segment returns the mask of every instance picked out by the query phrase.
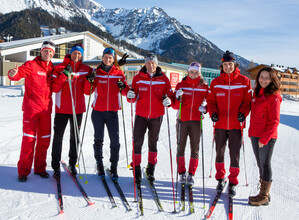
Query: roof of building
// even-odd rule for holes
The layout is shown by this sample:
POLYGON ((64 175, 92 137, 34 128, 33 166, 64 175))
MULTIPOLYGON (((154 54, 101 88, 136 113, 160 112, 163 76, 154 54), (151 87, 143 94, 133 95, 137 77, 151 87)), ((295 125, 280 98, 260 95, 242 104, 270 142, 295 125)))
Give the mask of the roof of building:
MULTIPOLYGON (((113 46, 113 48, 117 48, 117 47, 107 42, 96 35, 88 31, 84 31, 86 32, 76 32, 68 33, 60 35, 55 35, 40 37, 26 39, 18 40, 7 42, 0 43, 0 51, 3 50, 9 49, 16 48, 29 45, 34 44, 40 43, 41 44, 45 41, 49 41, 49 40, 53 41, 62 39, 75 36, 82 35, 87 35, 100 41, 108 46, 113 46)), ((118 49, 116 49, 117 52, 121 54, 124 54, 124 52, 118 49)))

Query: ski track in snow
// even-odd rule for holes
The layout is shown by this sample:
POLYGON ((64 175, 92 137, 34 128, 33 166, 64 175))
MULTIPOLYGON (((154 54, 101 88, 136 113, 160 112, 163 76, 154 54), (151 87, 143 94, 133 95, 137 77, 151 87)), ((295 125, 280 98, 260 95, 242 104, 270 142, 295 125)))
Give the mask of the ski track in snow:
MULTIPOLYGON (((127 164, 121 111, 119 111, 120 136, 121 146, 119 166, 119 183, 133 211, 127 212, 110 178, 106 178, 117 205, 116 209, 112 207, 100 178, 96 175, 95 162, 93 155, 93 127, 90 119, 91 109, 89 113, 83 146, 84 160, 86 167, 86 176, 82 165, 80 169, 82 178, 80 181, 88 196, 95 204, 89 207, 81 193, 67 172, 61 166, 62 172, 61 182, 64 207, 64 214, 58 215, 59 211, 57 197, 56 181, 52 177, 53 172, 51 166, 51 145, 49 148, 47 158, 47 170, 52 176, 48 179, 43 179, 31 172, 26 183, 18 183, 17 178, 17 165, 22 137, 22 118, 20 89, 16 85, 13 89, 6 87, 0 87, 0 131, 1 135, 0 150, 0 171, 3 177, 0 181, 0 219, 116 219, 134 219, 139 218, 138 204, 134 202, 134 193, 132 171, 126 168, 127 164), (89 184, 84 184, 87 179, 89 184)), ((279 135, 272 158, 273 176, 273 182, 271 190, 271 201, 269 206, 252 207, 247 204, 249 195, 257 194, 258 171, 248 135, 248 126, 244 131, 247 177, 249 186, 246 188, 244 165, 243 149, 241 148, 239 184, 237 188, 237 194, 234 199, 234 219, 251 220, 299 219, 299 167, 298 134, 299 102, 284 100, 281 107, 281 122, 278 133, 279 135)), ((172 213, 174 207, 172 185, 170 170, 169 147, 167 119, 166 114, 162 123, 158 145, 158 161, 155 174, 156 178, 155 185, 163 207, 165 211, 159 213, 146 179, 142 179, 142 186, 144 213, 143 219, 202 219, 208 210, 216 193, 215 188, 218 182, 214 179, 215 169, 213 164, 212 178, 209 178, 212 148, 212 137, 213 131, 212 124, 207 114, 203 122, 204 136, 205 209, 203 210, 201 149, 202 145, 200 142, 200 152, 199 165, 195 178, 195 184, 193 188, 195 214, 189 214, 188 194, 186 192, 186 211, 176 214, 172 213)), ((176 187, 176 166, 175 162, 176 150, 176 111, 169 108, 170 129, 174 184, 176 187)), ((225 188, 210 219, 227 219, 228 213, 228 203, 227 188, 225 188)), ((124 107, 129 163, 131 160, 132 144, 131 114, 130 105, 124 97, 124 107)), ((103 149, 104 163, 109 168, 110 143, 106 129, 103 149)), ((68 165, 69 135, 69 127, 68 125, 64 136, 62 158, 68 165)), ((142 167, 146 167, 147 163, 148 147, 146 134, 142 151, 142 167)), ((185 154, 187 168, 189 163, 190 149, 188 140, 185 154)), ((229 158, 227 149, 225 157, 226 167, 228 171, 229 158)), ((175 203, 176 209, 180 207, 180 203, 175 203)), ((51 118, 54 119, 54 110, 51 118)), ((212 158, 215 159, 215 151, 212 158)), ((83 122, 86 118, 84 113, 83 122)), ((250 122, 248 117, 247 126, 250 122)))

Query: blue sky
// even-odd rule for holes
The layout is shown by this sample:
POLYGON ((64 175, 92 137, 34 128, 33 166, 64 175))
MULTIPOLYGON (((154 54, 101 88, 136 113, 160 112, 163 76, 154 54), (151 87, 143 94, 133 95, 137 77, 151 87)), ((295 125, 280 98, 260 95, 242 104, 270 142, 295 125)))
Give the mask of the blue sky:
POLYGON ((247 59, 259 63, 268 64, 272 63, 287 66, 299 68, 299 0, 229 0, 225 1, 221 0, 122 0, 95 0, 107 9, 114 8, 125 8, 130 9, 156 6, 160 7, 170 16, 175 18, 181 23, 185 25, 190 25, 194 31, 206 38, 218 46, 222 50, 229 50, 247 59))

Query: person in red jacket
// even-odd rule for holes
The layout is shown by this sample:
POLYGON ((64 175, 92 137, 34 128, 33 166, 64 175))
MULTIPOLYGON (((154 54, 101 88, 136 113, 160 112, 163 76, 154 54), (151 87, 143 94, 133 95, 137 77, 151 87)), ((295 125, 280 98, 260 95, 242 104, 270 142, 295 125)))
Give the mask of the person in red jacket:
POLYGON ((34 58, 34 60, 25 62, 22 66, 13 68, 8 73, 9 80, 17 81, 25 77, 25 91, 22 108, 23 112, 23 135, 20 156, 18 163, 18 180, 21 182, 27 182, 27 176, 30 174, 33 161, 34 159, 34 173, 48 179, 49 175, 46 171, 46 158, 51 136, 51 122, 52 102, 51 79, 52 70, 54 67, 51 61, 55 53, 55 44, 50 41, 45 41, 42 45, 40 55, 34 58))
POLYGON ((268 205, 269 201, 269 192, 272 181, 271 159, 275 143, 277 139, 277 129, 280 119, 280 106, 282 99, 279 92, 280 84, 275 72, 271 67, 264 67, 258 72, 256 80, 256 86, 254 90, 254 95, 251 104, 251 114, 249 132, 249 137, 251 138, 253 150, 255 155, 259 171, 261 185, 259 195, 249 197, 249 204, 255 206, 264 205, 268 205))
POLYGON ((91 74, 92 70, 89 66, 83 64, 82 61, 84 50, 81 44, 76 44, 71 49, 70 54, 67 54, 64 58, 63 63, 57 65, 53 72, 54 81, 53 86, 53 90, 56 94, 54 129, 54 137, 52 145, 52 160, 51 164, 54 171, 53 178, 60 179, 60 164, 62 148, 62 142, 65 129, 70 120, 70 133, 69 164, 69 168, 72 175, 76 175, 77 173, 75 166, 77 162, 78 153, 77 150, 79 137, 77 140, 77 145, 75 135, 80 135, 76 133, 76 128, 74 125, 72 102, 74 103, 76 118, 78 127, 80 130, 82 119, 82 115, 86 110, 84 92, 84 83, 88 74, 91 74), (72 93, 73 97, 71 95, 69 83, 69 80, 71 80, 72 93), (72 76, 68 76, 70 71, 72 76))
POLYGON ((94 128, 94 155, 96 160, 98 173, 99 176, 104 176, 105 174, 103 160, 103 153, 104 129, 105 123, 107 127, 110 140, 110 159, 111 165, 110 169, 113 179, 118 179, 117 168, 119 157, 120 144, 119 141, 119 131, 118 112, 121 108, 120 101, 120 90, 122 95, 126 95, 129 89, 126 79, 122 71, 120 70, 115 50, 112 48, 106 48, 103 52, 103 56, 101 64, 97 67, 96 76, 92 85, 91 81, 92 80, 89 76, 85 83, 85 94, 90 94, 91 85, 92 90, 95 94, 95 99, 92 105, 93 110, 91 117, 94 128))
POLYGON ((238 183, 238 176, 240 171, 239 166, 239 160, 242 136, 241 133, 241 127, 250 111, 251 96, 251 89, 250 80, 245 76, 241 75, 234 54, 231 52, 227 51, 224 54, 222 59, 221 72, 220 76, 214 79, 211 83, 208 95, 208 110, 215 127, 216 159, 216 174, 215 176, 218 181, 217 190, 220 191, 223 189, 225 180, 224 180, 226 172, 225 169, 224 157, 227 139, 228 140, 228 144, 230 159, 230 175, 228 176, 229 182, 229 195, 232 196, 236 195, 235 187, 238 183))
POLYGON ((137 75, 133 77, 132 86, 132 90, 128 91, 127 98, 129 102, 136 102, 136 114, 133 133, 134 138, 134 146, 133 161, 131 165, 135 171, 135 181, 138 185, 141 181, 141 170, 140 166, 141 162, 141 151, 146 131, 148 128, 148 145, 149 149, 148 154, 148 164, 146 170, 146 172, 151 182, 155 181, 154 174, 155 166, 157 162, 157 143, 165 107, 171 106, 171 101, 173 94, 169 80, 166 75, 162 72, 161 68, 157 66, 158 62, 156 55, 150 52, 145 58, 145 64, 137 75))
POLYGON ((178 172, 180 175, 180 179, 181 183, 186 183, 190 185, 194 185, 194 177, 196 170, 198 166, 199 150, 199 145, 201 133, 201 114, 206 113, 206 109, 203 103, 206 99, 208 91, 208 85, 204 81, 201 75, 201 66, 198 62, 194 62, 189 65, 188 74, 181 82, 177 84, 175 91, 175 97, 174 102, 172 107, 175 109, 179 109, 181 103, 180 115, 182 115, 178 119, 177 125, 178 147, 177 159, 178 167, 178 172), (190 157, 189 166, 187 181, 186 182, 185 153, 186 142, 189 135, 190 141, 191 153, 190 157))

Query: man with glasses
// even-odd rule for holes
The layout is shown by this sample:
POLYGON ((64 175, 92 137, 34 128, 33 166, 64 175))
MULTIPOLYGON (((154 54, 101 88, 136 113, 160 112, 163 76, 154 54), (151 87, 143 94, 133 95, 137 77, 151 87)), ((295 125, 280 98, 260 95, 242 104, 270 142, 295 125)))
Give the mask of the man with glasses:
POLYGON ((51 130, 52 95, 51 86, 51 75, 54 67, 51 61, 55 53, 55 44, 50 41, 45 41, 42 45, 40 55, 31 60, 26 62, 20 67, 17 66, 8 72, 8 76, 10 80, 15 81, 25 78, 25 91, 22 108, 23 112, 23 135, 20 156, 18 163, 18 180, 21 182, 27 182, 27 176, 30 174, 33 161, 34 159, 34 173, 44 178, 48 178, 49 175, 46 171, 46 162, 47 150, 50 144, 51 130))
POLYGON ((54 81, 53 86, 53 90, 56 94, 54 128, 54 135, 52 149, 52 160, 51 164, 54 171, 53 178, 60 179, 60 164, 62 148, 62 143, 64 132, 69 120, 70 122, 70 133, 69 164, 69 169, 72 175, 76 176, 77 172, 75 166, 77 162, 78 156, 77 148, 79 143, 79 137, 76 144, 76 136, 80 135, 76 131, 76 125, 74 125, 72 102, 74 103, 76 118, 78 129, 80 129, 82 120, 82 115, 86 110, 84 92, 84 83, 87 75, 92 74, 92 68, 82 63, 84 52, 83 44, 75 44, 71 49, 70 54, 65 55, 63 62, 55 67, 53 74, 54 81), (71 81, 72 94, 73 98, 71 95, 69 80, 71 81))
POLYGON ((171 99, 173 95, 169 80, 158 65, 158 60, 155 54, 149 53, 145 58, 145 65, 133 79, 132 84, 132 89, 127 94, 127 98, 129 102, 136 102, 136 114, 133 133, 134 137, 134 150, 133 159, 134 163, 130 163, 132 167, 135 166, 135 181, 138 185, 141 181, 141 149, 143 144, 146 131, 148 128, 148 164, 146 170, 146 172, 151 182, 155 181, 154 174, 155 166, 157 162, 157 143, 165 107, 171 106, 171 99))

